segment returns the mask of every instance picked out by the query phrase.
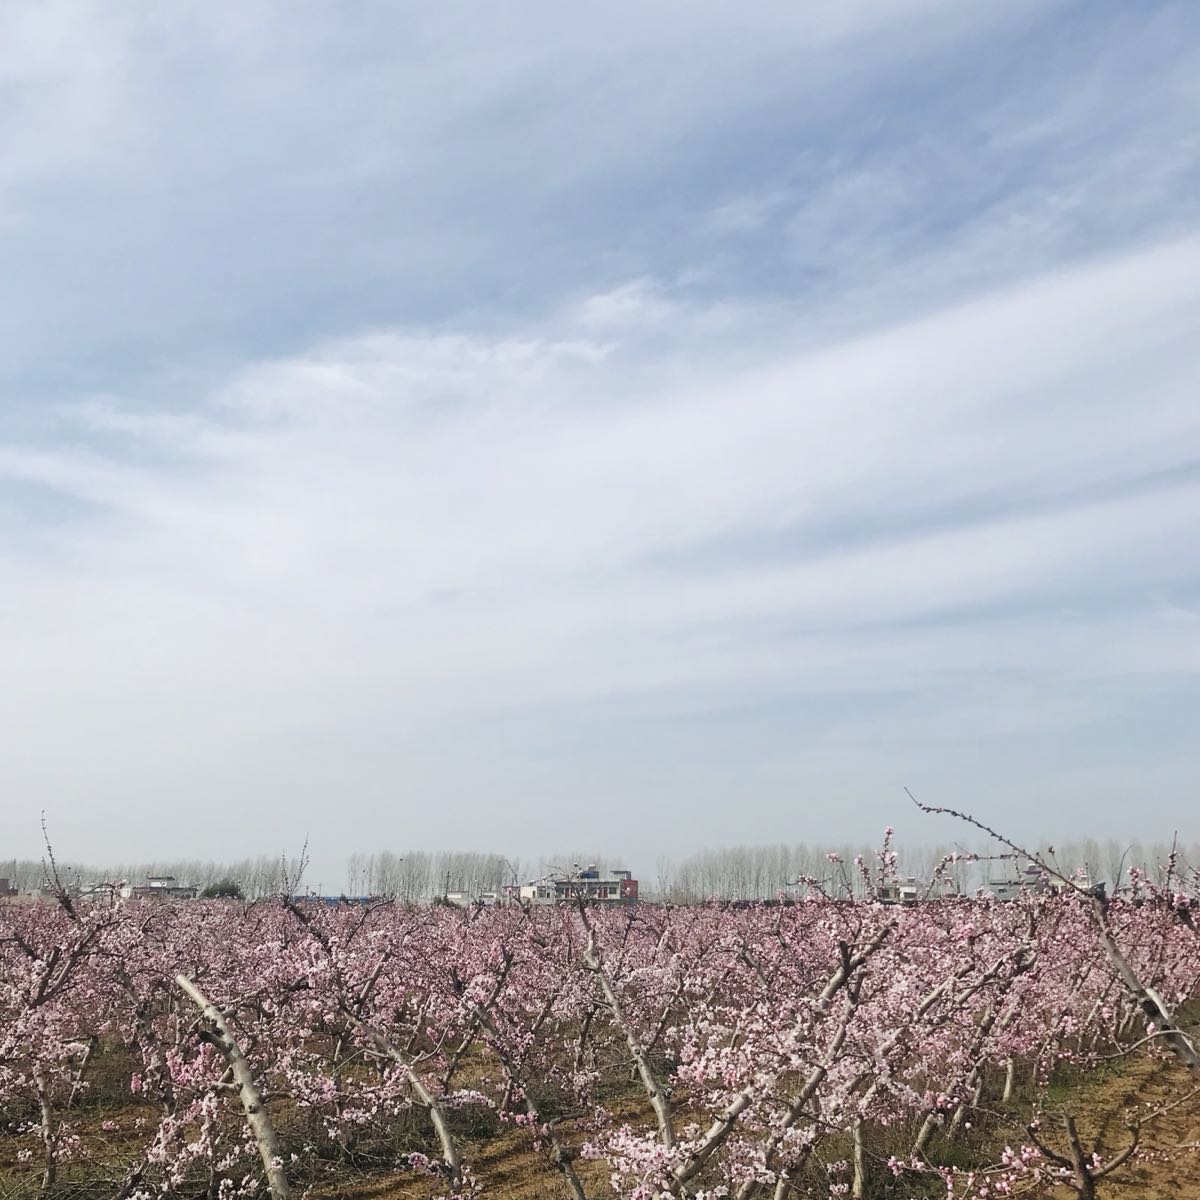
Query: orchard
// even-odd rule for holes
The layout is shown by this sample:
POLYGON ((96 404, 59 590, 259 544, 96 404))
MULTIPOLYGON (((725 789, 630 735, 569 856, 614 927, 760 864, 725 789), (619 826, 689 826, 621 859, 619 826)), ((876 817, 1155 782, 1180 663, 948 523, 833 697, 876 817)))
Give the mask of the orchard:
POLYGON ((1152 886, 1137 874, 1118 897, 1098 897, 1076 888, 1002 903, 984 898, 936 899, 903 908, 824 895, 757 906, 487 908, 235 900, 87 905, 79 901, 0 906, 0 1178, 8 1196, 214 1197, 355 1195, 346 1181, 393 1182, 396 1196, 487 1196, 495 1185, 477 1163, 494 1139, 520 1139, 541 1165, 537 1195, 590 1198, 908 1196, 975 1198, 1049 1194, 1097 1196, 1138 1158, 1146 1111, 1115 1114, 1103 1141, 1091 1141, 1089 1114, 1062 1109, 1063 1081, 1118 1068, 1130 1055, 1153 1056, 1200 1084, 1183 1017, 1200 981, 1200 940, 1184 890, 1152 886))

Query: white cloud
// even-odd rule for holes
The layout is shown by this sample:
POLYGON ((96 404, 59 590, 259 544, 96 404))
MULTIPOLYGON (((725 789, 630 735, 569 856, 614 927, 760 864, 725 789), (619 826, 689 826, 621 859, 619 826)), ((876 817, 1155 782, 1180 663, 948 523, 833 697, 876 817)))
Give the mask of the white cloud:
POLYGON ((1192 631, 1171 596, 1197 582, 1192 534, 1200 484, 1171 470, 1200 458, 1189 327, 1200 305, 1200 246, 1189 240, 1061 274, 868 337, 795 357, 781 343, 752 370, 729 364, 720 344, 696 344, 690 373, 663 379, 644 341, 599 352, 550 324, 518 340, 398 332, 328 343, 303 356, 242 369, 187 416, 94 401, 83 414, 95 432, 124 435, 117 453, 9 445, 0 450, 0 477, 53 489, 89 506, 0 558, 10 786, 52 752, 67 718, 74 757, 56 769, 57 788, 115 787, 131 770, 112 742, 144 729, 135 776, 160 788, 194 752, 230 756, 253 782, 291 756, 319 758, 297 790, 328 782, 329 751, 295 745, 301 729, 352 730, 367 741, 355 771, 393 772, 415 752, 409 737, 371 733, 390 723, 424 741, 421 772, 444 781, 451 766, 428 745, 482 739, 497 721, 514 723, 563 773, 563 737, 587 713, 688 721, 714 709, 856 693, 901 707, 808 722, 808 734, 842 748, 920 728, 953 745, 1050 728, 1083 729, 1200 672, 1192 631), (981 698, 979 681, 1012 679, 981 698))
POLYGON ((553 844, 576 825, 644 845, 708 819, 705 840, 795 837, 794 781, 848 795, 888 786, 912 763, 949 784, 969 779, 977 756, 988 797, 1023 771, 1045 773, 1063 798, 1088 754, 1150 764, 1166 811, 1196 783, 1172 704, 1196 689, 1197 328, 1200 256, 1190 215, 1194 105, 1180 12, 1126 28, 1118 16, 1096 17, 1109 50, 1072 40, 1054 71, 1014 91, 966 68, 978 38, 1033 75, 1062 29, 1048 6, 913 3, 573 11, 534 5, 520 21, 450 3, 415 21, 369 4, 336 21, 270 4, 236 12, 199 4, 180 17, 80 3, 16 7, 0 15, 0 84, 11 94, 12 134, 0 172, 0 226, 13 264, 0 285, 0 366, 15 383, 0 452, 0 789, 72 812, 102 847, 155 820, 155 797, 210 805, 256 849, 297 820, 325 830, 332 858, 364 840, 322 813, 334 794, 391 840, 419 813, 422 841, 478 840, 553 844), (89 796, 132 815, 115 831, 85 812, 89 796))
POLYGON ((651 280, 639 279, 585 298, 578 306, 576 318, 584 327, 602 330, 617 328, 643 327, 660 323, 678 314, 678 306, 672 303, 651 280))

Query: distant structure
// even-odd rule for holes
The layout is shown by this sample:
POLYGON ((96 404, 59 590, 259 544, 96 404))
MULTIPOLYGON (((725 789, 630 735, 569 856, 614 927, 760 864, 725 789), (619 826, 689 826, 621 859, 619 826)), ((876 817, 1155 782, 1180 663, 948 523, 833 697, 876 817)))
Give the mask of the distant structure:
POLYGON ((875 898, 878 902, 886 904, 914 905, 923 900, 937 900, 953 898, 959 895, 957 886, 952 879, 936 879, 930 882, 919 881, 914 877, 910 876, 903 879, 892 880, 879 886, 875 892, 875 898))
POLYGON ((110 903, 114 903, 123 897, 122 889, 125 885, 123 881, 105 881, 78 888, 78 893, 82 898, 110 903))
POLYGON ((919 898, 919 885, 915 878, 911 877, 902 880, 895 880, 880 885, 876 891, 876 899, 883 904, 915 905, 919 898))
POLYGON ((508 888, 504 892, 486 891, 476 893, 456 891, 444 893, 443 900, 451 906, 461 908, 468 908, 474 906, 491 907, 501 905, 511 901, 512 888, 508 888))
MULTIPOLYGON (((1036 863, 1030 863, 1013 878, 988 880, 984 886, 984 891, 991 894, 994 899, 1001 901, 1010 901, 1027 894, 1044 895, 1058 894, 1067 888, 1059 879, 1051 879, 1036 863)), ((1081 872, 1072 876, 1072 882, 1085 890, 1092 886, 1090 878, 1081 872)))
MULTIPOLYGON (((197 886, 181 885, 174 876, 147 876, 144 884, 134 885, 125 880, 107 880, 84 885, 76 874, 75 880, 63 889, 66 895, 86 900, 111 904, 138 899, 147 899, 160 901, 195 899, 198 893, 197 886)), ((21 894, 8 877, 0 877, 0 898, 25 903, 49 902, 58 894, 53 889, 37 890, 21 894)))
POLYGON ((122 899, 181 900, 197 898, 198 889, 194 886, 179 885, 174 876, 147 876, 145 885, 132 885, 123 881, 119 886, 119 894, 122 899))
POLYGON ((550 905, 576 902, 581 899, 589 903, 620 905, 636 904, 638 900, 638 882, 629 870, 617 869, 604 875, 592 864, 570 876, 544 878, 521 886, 516 897, 524 905, 550 905))

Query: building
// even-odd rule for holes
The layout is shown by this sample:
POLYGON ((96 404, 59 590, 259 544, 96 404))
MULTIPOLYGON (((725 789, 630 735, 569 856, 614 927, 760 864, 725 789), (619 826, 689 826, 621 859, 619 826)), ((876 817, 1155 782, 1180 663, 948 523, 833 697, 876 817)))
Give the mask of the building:
POLYGON ((892 880, 879 886, 875 891, 875 898, 878 902, 886 904, 914 905, 921 902, 956 898, 960 894, 954 879, 936 877, 930 881, 920 881, 911 876, 903 879, 892 880))
POLYGON ((78 892, 81 898, 96 901, 108 903, 115 903, 117 899, 121 898, 124 881, 114 882, 105 881, 81 887, 78 892))
POLYGON ((505 898, 502 894, 495 891, 484 891, 479 893, 457 892, 448 892, 444 894, 443 900, 452 907, 467 908, 473 906, 489 907, 504 904, 505 898))
POLYGON ((180 899, 196 899, 198 889, 194 886, 179 885, 174 876, 147 876, 146 883, 142 885, 132 885, 124 881, 120 888, 121 899, 146 899, 157 900, 180 899))
MULTIPOLYGON (((985 893, 990 893, 994 899, 1004 901, 1012 900, 1022 895, 1047 895, 1058 894, 1068 890, 1068 885, 1061 880, 1047 875, 1045 871, 1035 863, 1030 863, 1013 878, 988 880, 984 887, 985 893)), ((1092 887, 1091 878, 1081 871, 1072 875, 1072 884, 1085 890, 1092 887)))
POLYGON ((571 875, 563 877, 547 877, 522 886, 517 897, 524 905, 549 905, 571 903, 581 899, 588 903, 607 904, 636 904, 638 900, 638 882, 629 870, 617 869, 602 875, 594 864, 571 875))
POLYGON ((917 903, 919 899, 919 885, 915 878, 910 877, 902 880, 896 880, 883 884, 877 889, 876 898, 880 903, 891 904, 912 905, 917 903))

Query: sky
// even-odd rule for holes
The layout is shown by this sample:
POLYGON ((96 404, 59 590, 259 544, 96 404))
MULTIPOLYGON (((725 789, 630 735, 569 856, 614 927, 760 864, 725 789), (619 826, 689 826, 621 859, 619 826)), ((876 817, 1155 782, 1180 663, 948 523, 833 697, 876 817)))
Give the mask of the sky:
POLYGON ((316 876, 337 878, 350 852, 452 848, 532 855, 581 846, 640 867, 723 844, 862 841, 892 823, 910 843, 962 837, 905 798, 965 807, 1021 837, 1197 838, 1200 727, 1200 6, 1160 3, 897 0, 562 4, 101 3, 14 0, 0 17, 0 857, 39 856, 43 810, 61 857, 94 862, 295 852, 308 836, 316 876))

